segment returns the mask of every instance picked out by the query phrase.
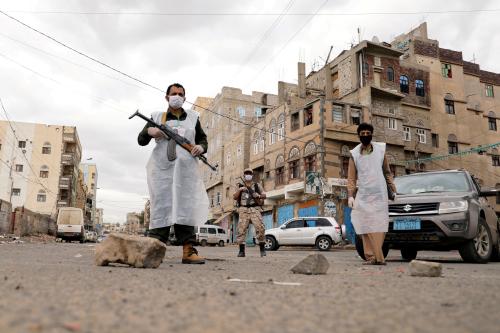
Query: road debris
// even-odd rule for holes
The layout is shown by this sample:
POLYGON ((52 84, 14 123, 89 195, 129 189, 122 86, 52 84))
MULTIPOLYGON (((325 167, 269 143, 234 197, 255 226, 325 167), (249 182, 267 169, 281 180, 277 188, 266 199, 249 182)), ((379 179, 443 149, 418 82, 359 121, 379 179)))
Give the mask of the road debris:
POLYGON ((329 268, 329 264, 327 260, 324 255, 320 254, 311 254, 297 264, 291 268, 291 271, 296 274, 314 275, 321 274, 326 274, 329 268))
POLYGON ((429 277, 440 277, 442 273, 442 265, 439 263, 425 261, 417 260, 412 260, 409 265, 410 271, 410 276, 429 277))
POLYGON ((301 286, 302 284, 303 283, 293 282, 282 282, 270 280, 266 281, 252 280, 240 279, 234 278, 233 278, 226 280, 229 282, 249 283, 264 284, 270 284, 286 286, 301 286))

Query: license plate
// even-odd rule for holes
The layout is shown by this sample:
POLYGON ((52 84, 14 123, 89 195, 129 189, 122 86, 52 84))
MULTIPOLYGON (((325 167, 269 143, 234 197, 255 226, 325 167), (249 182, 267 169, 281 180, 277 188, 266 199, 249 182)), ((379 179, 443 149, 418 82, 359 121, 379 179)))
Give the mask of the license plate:
POLYGON ((400 219, 395 219, 393 223, 393 230, 420 230, 421 228, 421 222, 420 218, 404 218, 400 219))

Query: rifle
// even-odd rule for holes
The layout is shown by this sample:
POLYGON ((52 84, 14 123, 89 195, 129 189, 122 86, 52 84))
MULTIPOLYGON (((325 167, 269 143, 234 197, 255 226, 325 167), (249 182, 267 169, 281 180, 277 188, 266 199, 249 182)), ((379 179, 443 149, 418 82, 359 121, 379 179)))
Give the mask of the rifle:
MULTIPOLYGON (((194 145, 187 139, 181 136, 175 132, 172 128, 167 125, 162 125, 158 124, 151 119, 139 112, 139 110, 136 110, 136 112, 128 118, 131 119, 136 116, 140 117, 144 120, 149 124, 161 130, 163 134, 173 140, 183 148, 189 152, 193 149, 194 145)), ((199 155, 195 157, 197 157, 214 171, 218 170, 217 169, 218 165, 212 166, 204 155, 199 155)))
MULTIPOLYGON (((241 176, 239 178, 241 179, 243 183, 241 183, 240 182, 239 187, 246 187, 249 193, 249 197, 247 200, 247 205, 249 204, 250 198, 253 198, 256 204, 261 207, 263 204, 264 203, 262 199, 260 198, 254 198, 253 195, 256 192, 250 187, 246 186, 245 182, 241 176)), ((256 184, 255 182, 254 184, 256 184)))

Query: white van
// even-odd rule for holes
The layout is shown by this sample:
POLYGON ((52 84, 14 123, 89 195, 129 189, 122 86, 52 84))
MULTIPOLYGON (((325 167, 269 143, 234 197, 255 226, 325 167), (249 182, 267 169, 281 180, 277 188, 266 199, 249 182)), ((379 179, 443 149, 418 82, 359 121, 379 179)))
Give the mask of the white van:
POLYGON ((230 241, 226 230, 220 227, 212 225, 205 225, 201 226, 198 226, 196 232, 196 242, 202 246, 205 246, 209 244, 216 244, 220 246, 223 246, 230 241))
POLYGON ((82 243, 85 241, 84 220, 83 213, 82 209, 73 207, 63 207, 59 209, 57 220, 57 237, 65 241, 77 240, 82 243))

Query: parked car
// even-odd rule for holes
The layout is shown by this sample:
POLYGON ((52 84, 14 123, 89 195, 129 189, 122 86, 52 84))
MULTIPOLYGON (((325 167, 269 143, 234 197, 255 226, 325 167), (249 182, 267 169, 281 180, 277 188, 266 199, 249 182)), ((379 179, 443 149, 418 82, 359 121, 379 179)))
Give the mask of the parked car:
POLYGON ((87 230, 85 232, 85 241, 88 242, 97 242, 97 233, 95 231, 87 230))
POLYGON ((61 207, 58 212, 57 221, 57 237, 65 241, 79 240, 82 244, 85 240, 84 227, 84 220, 83 213, 82 209, 73 207, 61 207))
MULTIPOLYGON (((388 254, 389 248, 400 250, 402 258, 409 261, 415 259, 419 251, 426 250, 441 251, 458 250, 464 262, 481 263, 486 263, 491 260, 498 261, 500 253, 499 223, 494 210, 485 197, 497 195, 497 191, 481 189, 473 177, 466 170, 450 170, 419 173, 394 178, 398 193, 394 202, 390 202, 389 207, 390 221, 384 244, 384 255, 388 254)), ((355 243, 359 256, 364 257, 362 243, 358 236, 355 243)))
POLYGON ((277 250, 281 245, 292 246, 314 246, 321 251, 326 251, 330 249, 332 245, 336 244, 342 241, 342 229, 333 217, 299 217, 290 219, 278 228, 269 229, 265 231, 266 239, 265 248, 268 250, 277 250))
POLYGON ((229 243, 229 238, 228 234, 225 229, 214 225, 205 225, 196 227, 196 242, 202 246, 206 246, 209 244, 223 246, 227 243, 229 243))

